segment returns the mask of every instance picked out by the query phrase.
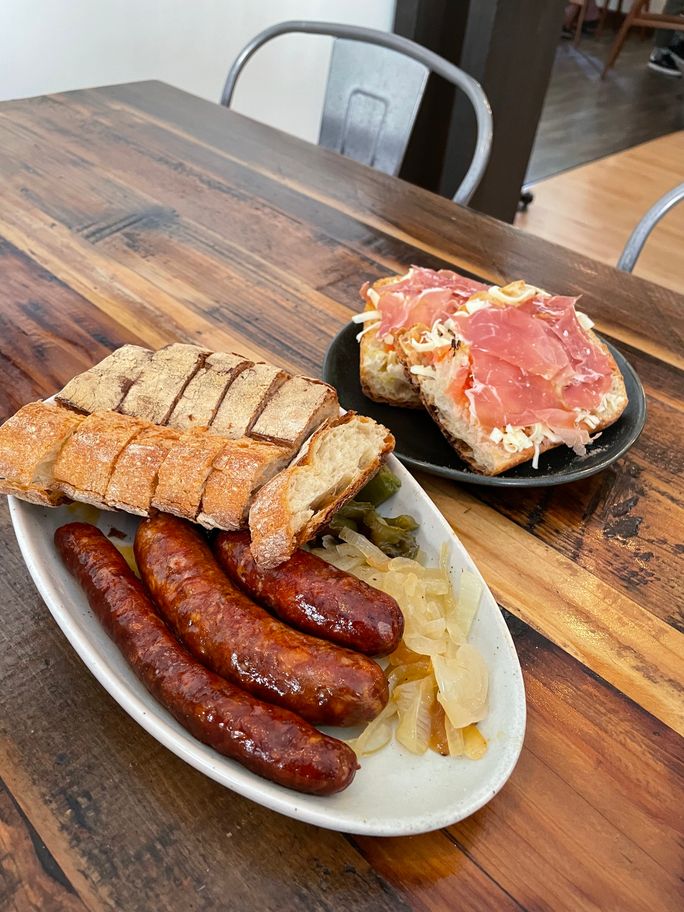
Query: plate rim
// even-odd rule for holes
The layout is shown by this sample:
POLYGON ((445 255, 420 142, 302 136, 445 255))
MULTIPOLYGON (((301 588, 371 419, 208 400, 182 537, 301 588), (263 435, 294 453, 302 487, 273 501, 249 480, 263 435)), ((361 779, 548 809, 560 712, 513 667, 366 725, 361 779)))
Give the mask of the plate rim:
MULTIPOLYGON (((480 786, 457 812, 447 810, 426 819, 415 815, 407 820, 400 816, 375 822, 371 807, 367 817, 359 817, 353 822, 320 799, 321 804, 313 807, 297 805, 298 793, 261 778, 228 758, 215 754, 217 762, 204 755, 209 749, 184 729, 180 735, 163 716, 169 714, 150 693, 151 708, 135 693, 89 637, 62 598, 48 571, 34 555, 31 545, 30 514, 23 508, 31 505, 8 496, 10 517, 26 567, 50 613, 74 650, 98 682, 131 718, 168 750, 211 779, 260 805, 289 817, 328 829, 359 835, 386 836, 406 836, 441 829, 468 817, 481 808, 503 788, 517 764, 525 738, 527 711, 525 686, 519 659, 511 634, 502 615, 493 613, 487 623, 498 627, 498 638, 506 653, 506 665, 515 681, 511 710, 511 730, 507 740, 506 761, 493 780, 480 786), (226 771, 224 761, 231 765, 226 771)), ((436 524, 460 546, 477 575, 481 574, 471 556, 445 518, 411 474, 392 456, 389 461, 393 471, 416 486, 411 495, 425 498, 430 507, 436 524)), ((483 581, 492 598, 494 606, 499 607, 487 584, 483 581)))
MULTIPOLYGON (((627 374, 638 391, 637 416, 633 429, 627 440, 615 451, 611 451, 606 459, 597 464, 552 475, 515 477, 505 475, 489 476, 462 469, 455 469, 448 466, 443 466, 402 454, 398 440, 393 453, 405 465, 430 474, 467 484, 506 488, 528 488, 560 486, 582 480, 604 470, 627 452, 638 440, 645 426, 648 411, 646 395, 641 380, 631 364, 614 345, 598 333, 598 338, 607 347, 614 358, 624 381, 627 374)), ((330 363, 337 347, 346 336, 357 332, 357 327, 349 321, 337 332, 330 342, 326 350, 323 363, 323 379, 330 384, 330 363)))

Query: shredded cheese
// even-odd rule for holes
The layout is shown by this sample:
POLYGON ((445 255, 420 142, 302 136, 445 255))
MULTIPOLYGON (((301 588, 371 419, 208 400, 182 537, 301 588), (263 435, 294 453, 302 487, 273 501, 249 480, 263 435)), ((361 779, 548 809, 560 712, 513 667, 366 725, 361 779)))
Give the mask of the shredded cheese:
POLYGON ((371 323, 367 326, 360 332, 356 336, 356 341, 359 342, 364 335, 380 326, 380 320, 375 322, 371 323))
POLYGON ((580 325, 583 329, 587 331, 592 329, 595 323, 583 312, 577 310, 576 313, 577 319, 580 325))
POLYGON ((430 366, 414 365, 410 367, 410 372, 414 375, 434 378, 436 375, 436 371, 434 367, 430 366))
POLYGON ((377 310, 366 310, 360 313, 356 314, 352 317, 352 322, 356 324, 363 323, 372 320, 380 320, 382 316, 381 311, 377 310))

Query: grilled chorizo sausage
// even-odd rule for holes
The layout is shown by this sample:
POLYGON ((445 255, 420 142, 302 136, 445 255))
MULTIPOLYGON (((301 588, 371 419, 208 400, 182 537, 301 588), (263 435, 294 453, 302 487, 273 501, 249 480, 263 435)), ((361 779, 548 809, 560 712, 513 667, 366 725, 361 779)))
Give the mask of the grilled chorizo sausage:
POLYGON ((291 629, 254 602, 232 583, 219 567, 204 536, 191 524, 167 514, 160 514, 139 524, 135 541, 135 554, 142 577, 166 621, 197 658, 214 671, 261 698, 293 710, 312 724, 335 725, 352 725, 373 719, 388 702, 388 685, 382 669, 370 658, 291 629))
POLYGON ((303 631, 372 656, 386 655, 395 650, 401 640, 404 624, 401 610, 395 599, 352 575, 338 569, 315 555, 299 548, 287 562, 269 570, 262 570, 256 564, 250 550, 250 538, 248 532, 220 532, 213 541, 213 549, 218 562, 231 579, 250 596, 287 622, 303 631))
POLYGON ((58 529, 55 534, 55 544, 67 568, 85 590, 90 606, 146 688, 194 737, 256 773, 283 786, 313 794, 331 794, 346 788, 353 779, 357 766, 354 752, 341 741, 323 734, 291 712, 259 700, 205 668, 181 646, 157 614, 141 583, 132 573, 122 556, 97 528, 89 524, 71 523, 58 529))

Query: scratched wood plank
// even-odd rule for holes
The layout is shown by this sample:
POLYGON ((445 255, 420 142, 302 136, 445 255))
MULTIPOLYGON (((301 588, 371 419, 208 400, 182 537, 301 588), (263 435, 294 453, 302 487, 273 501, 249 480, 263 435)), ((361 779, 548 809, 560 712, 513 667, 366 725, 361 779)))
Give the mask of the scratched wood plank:
POLYGON ((552 909, 556 912, 607 909, 636 912, 646 909, 677 910, 681 902, 681 842, 684 826, 678 809, 684 774, 679 738, 604 682, 584 674, 576 662, 519 621, 512 622, 512 630, 523 669, 528 700, 528 728, 522 756, 510 780, 496 799, 469 819, 448 829, 449 841, 434 833, 406 840, 356 838, 356 844, 379 871, 413 896, 415 907, 424 910, 491 908, 479 895, 476 883, 463 879, 463 870, 471 863, 495 882, 503 893, 500 908, 552 909))
POLYGON ((5 240, 0 238, 0 369, 0 422, 5 420, 22 405, 40 395, 51 395, 63 385, 65 378, 82 371, 116 347, 127 342, 140 342, 139 338, 114 321, 94 313, 82 297, 5 240))
POLYGON ((94 896, 104 909, 140 912, 195 909, 222 910, 226 908, 270 910, 407 910, 407 904, 363 859, 341 835, 286 819, 230 792, 189 767, 140 729, 95 681, 68 644, 29 580, 3 503, 0 509, 0 535, 4 570, 0 582, 3 623, 0 629, 0 717, 3 721, 0 739, 0 765, 4 778, 62 871, 79 895, 94 896))
POLYGON ((48 912, 59 909, 63 912, 85 912, 96 907, 84 905, 36 832, 0 779, 0 908, 13 912, 34 912, 39 909, 48 912))
POLYGON ((452 202, 369 169, 229 111, 216 112, 215 106, 157 82, 97 89, 98 94, 141 111, 169 126, 224 152, 224 154, 346 212, 420 249, 493 278, 520 276, 558 292, 584 295, 584 307, 610 333, 630 344, 635 340, 661 357, 681 366, 681 332, 677 315, 683 298, 670 290, 618 273, 609 267, 466 209, 454 209, 452 202))
POLYGON ((521 526, 502 523, 499 513, 465 491, 439 479, 419 476, 420 482, 459 536, 475 561, 500 604, 579 660, 680 734, 684 734, 684 635, 600 578, 541 541, 521 526))

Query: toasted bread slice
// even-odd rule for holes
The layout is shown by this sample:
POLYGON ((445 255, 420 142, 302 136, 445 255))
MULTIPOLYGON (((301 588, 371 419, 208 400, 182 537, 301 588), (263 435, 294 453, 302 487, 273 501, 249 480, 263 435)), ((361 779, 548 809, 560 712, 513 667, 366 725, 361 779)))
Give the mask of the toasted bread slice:
POLYGON ((250 430, 250 436, 282 445, 298 450, 306 439, 324 422, 339 416, 339 404, 336 391, 326 383, 296 375, 281 385, 268 402, 250 430))
POLYGON ((165 424, 187 386, 206 359, 209 352, 195 345, 175 343, 156 351, 145 365, 137 379, 131 386, 120 405, 119 410, 124 414, 138 417, 155 424, 165 424))
MULTIPOLYGON (((418 408, 422 406, 420 396, 407 378, 393 346, 387 346, 378 336, 377 328, 371 328, 373 323, 366 323, 366 330, 360 340, 360 379, 363 392, 369 398, 377 402, 401 407, 418 408)), ((402 276, 390 276, 377 281, 366 290, 364 311, 374 311, 381 290, 404 277, 402 276)))
POLYGON ((196 521, 209 528, 215 527, 230 531, 246 527, 249 508, 256 492, 278 472, 285 468, 291 460, 295 452, 292 448, 254 440, 250 438, 241 438, 237 440, 227 442, 214 461, 212 470, 208 477, 203 493, 201 510, 196 521))
MULTIPOLYGON (((467 404, 455 401, 448 391, 448 385, 439 374, 412 374, 411 366, 425 367, 422 356, 411 344, 412 339, 418 340, 427 327, 418 325, 398 335, 397 348, 401 360, 424 405, 446 438, 461 458, 477 472, 486 475, 497 475, 532 459, 538 455, 563 443, 545 438, 536 445, 531 439, 519 452, 512 452, 504 439, 497 441, 492 439, 490 429, 484 429, 472 414, 467 404)), ((592 331, 588 329, 587 334, 595 345, 608 355, 612 364, 611 387, 604 399, 606 405, 596 412, 589 429, 592 434, 600 432, 619 418, 627 404, 627 396, 622 376, 609 351, 592 331)), ((470 362, 465 347, 456 351, 452 358, 465 366, 470 362)))
POLYGON ((276 391, 290 376, 287 372, 267 363, 257 362, 238 374, 227 390, 210 426, 213 432, 235 439, 246 436, 270 399, 276 391))
POLYGON ((148 516, 157 484, 159 468, 167 456, 172 446, 178 442, 181 433, 174 429, 150 425, 145 427, 128 443, 119 456, 116 462, 106 490, 105 501, 111 508, 120 509, 137 515, 148 516))
POLYGON ((0 493, 11 494, 29 502, 47 506, 55 506, 65 501, 64 495, 54 487, 54 464, 64 444, 77 429, 83 420, 83 416, 59 405, 37 401, 24 406, 0 427, 0 493))
POLYGON ((167 422, 169 426, 181 429, 210 426, 226 391, 238 374, 254 363, 235 353, 214 353, 209 355, 204 364, 190 381, 175 406, 167 422))
POLYGON ((127 445, 145 425, 140 419, 107 411, 94 413, 84 418, 77 430, 65 443, 55 462, 53 471, 56 487, 69 497, 105 509, 109 509, 105 497, 108 486, 117 458, 127 445))
POLYGON ((154 352, 136 345, 124 345, 115 351, 93 367, 73 378, 56 396, 57 401, 69 407, 85 413, 91 413, 96 411, 117 410, 126 394, 152 356, 154 352))
POLYGON ((226 438, 211 433, 205 428, 194 428, 182 433, 179 440, 171 449, 159 468, 157 486, 152 501, 152 506, 161 511, 194 521, 200 509, 204 488, 208 477, 212 470, 214 461, 227 442, 226 438))
POLYGON ((386 428, 367 417, 348 412, 317 431, 310 440, 305 452, 294 464, 278 474, 259 491, 250 510, 249 525, 252 539, 251 550, 260 567, 271 568, 287 560, 300 545, 314 537, 316 533, 342 505, 355 494, 379 467, 382 456, 394 447, 394 438, 386 428))

